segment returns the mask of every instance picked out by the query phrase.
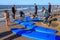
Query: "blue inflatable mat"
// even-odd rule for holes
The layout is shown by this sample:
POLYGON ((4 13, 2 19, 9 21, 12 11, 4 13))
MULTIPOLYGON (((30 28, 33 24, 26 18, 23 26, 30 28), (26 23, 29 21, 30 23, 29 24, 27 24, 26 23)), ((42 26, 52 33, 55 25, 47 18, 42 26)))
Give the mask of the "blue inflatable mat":
POLYGON ((36 17, 31 20, 38 20, 40 19, 36 17))
POLYGON ((26 16, 25 15, 24 20, 30 21, 31 20, 35 20, 35 21, 40 19, 38 17, 32 18, 30 16, 26 16))
POLYGON ((24 21, 18 20, 14 20, 11 22, 14 22, 18 24, 22 23, 24 21))
POLYGON ((56 36, 57 35, 45 33, 38 32, 31 30, 26 30, 19 28, 11 28, 11 31, 15 34, 21 35, 26 37, 31 38, 38 40, 55 40, 56 36))
POLYGON ((20 24, 26 27, 29 25, 34 25, 36 23, 30 22, 23 22, 20 24))
POLYGON ((25 15, 24 20, 29 21, 27 20, 31 20, 30 16, 26 16, 25 15))
POLYGON ((34 23, 30 22, 24 22, 19 20, 15 20, 14 22, 22 25, 26 28, 32 29, 39 32, 48 33, 56 33, 58 31, 53 29, 43 27, 41 26, 34 26, 34 23))
MULTIPOLYGON (((48 33, 56 33, 58 31, 54 29, 53 29, 40 26, 31 25, 27 25, 26 28, 34 30, 39 32, 48 33)), ((25 26, 24 25, 24 27, 25 27, 25 26)))

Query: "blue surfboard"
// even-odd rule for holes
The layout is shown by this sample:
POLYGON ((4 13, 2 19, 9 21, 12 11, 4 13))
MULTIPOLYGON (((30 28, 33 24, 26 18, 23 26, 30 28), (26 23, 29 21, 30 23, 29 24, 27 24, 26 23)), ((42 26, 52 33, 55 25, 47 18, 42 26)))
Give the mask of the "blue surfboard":
POLYGON ((16 20, 11 21, 14 22, 18 24, 22 23, 23 22, 25 21, 19 20, 18 19, 16 20))
POLYGON ((27 27, 29 25, 34 25, 36 23, 30 22, 22 22, 21 25, 27 27))
POLYGON ((27 22, 20 23, 23 25, 23 26, 29 29, 31 29, 39 32, 48 33, 56 33, 57 31, 57 30, 49 28, 47 28, 42 26, 38 26, 34 25, 31 21, 31 23, 27 22))
POLYGON ((38 17, 32 18, 30 16, 26 16, 25 15, 24 20, 29 21, 35 21, 40 20, 38 17))
POLYGON ((41 26, 37 26, 33 25, 36 23, 31 22, 27 22, 19 20, 14 20, 14 22, 20 24, 26 28, 35 30, 36 31, 46 33, 56 33, 58 31, 54 29, 46 28, 41 26))
POLYGON ((44 33, 38 32, 31 30, 27 30, 20 28, 11 28, 11 31, 15 34, 21 35, 26 37, 31 38, 38 40, 58 40, 56 39, 60 40, 60 35, 59 37, 53 34, 44 33))

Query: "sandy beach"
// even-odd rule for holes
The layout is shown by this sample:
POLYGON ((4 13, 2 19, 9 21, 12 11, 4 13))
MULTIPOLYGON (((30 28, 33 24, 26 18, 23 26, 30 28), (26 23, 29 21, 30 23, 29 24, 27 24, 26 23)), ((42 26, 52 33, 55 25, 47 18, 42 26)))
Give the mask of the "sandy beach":
MULTIPOLYGON (((0 22, 0 40, 32 40, 32 39, 21 36, 13 34, 10 30, 12 28, 20 28, 24 26, 14 23, 10 23, 12 24, 8 27, 6 27, 5 22, 0 22)), ((36 24, 37 25, 46 27, 58 30, 58 33, 57 31, 56 35, 60 35, 60 16, 60 12, 55 12, 52 14, 59 14, 59 15, 55 15, 55 16, 58 20, 57 21, 53 21, 52 25, 53 23, 53 25, 49 27, 48 26, 47 24, 41 24, 41 22, 35 22, 36 24)))

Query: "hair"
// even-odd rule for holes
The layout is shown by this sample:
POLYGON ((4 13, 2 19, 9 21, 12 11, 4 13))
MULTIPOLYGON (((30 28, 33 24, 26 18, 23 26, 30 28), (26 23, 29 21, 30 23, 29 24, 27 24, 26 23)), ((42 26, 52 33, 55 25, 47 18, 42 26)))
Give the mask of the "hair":
POLYGON ((31 11, 30 14, 32 14, 31 11))
POLYGON ((9 12, 7 11, 9 10, 4 10, 5 13, 9 12))
POLYGON ((12 5, 13 8, 15 5, 12 5))
POLYGON ((32 16, 35 17, 35 15, 32 16))
POLYGON ((51 5, 51 3, 49 2, 47 3, 51 5))
POLYGON ((41 7, 44 8, 45 10, 45 7, 41 7))
POLYGON ((4 14, 5 13, 7 18, 9 18, 9 15, 8 10, 4 10, 4 14))

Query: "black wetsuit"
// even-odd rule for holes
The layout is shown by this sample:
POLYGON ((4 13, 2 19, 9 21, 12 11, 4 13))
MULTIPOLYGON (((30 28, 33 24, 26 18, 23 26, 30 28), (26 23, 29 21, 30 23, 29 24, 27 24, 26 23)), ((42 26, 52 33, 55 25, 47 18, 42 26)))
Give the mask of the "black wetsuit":
POLYGON ((20 11, 20 17, 23 17, 24 16, 24 12, 22 11, 20 11))
POLYGON ((13 12, 12 16, 14 20, 15 18, 15 14, 16 12, 15 7, 12 7, 12 14, 13 12))
POLYGON ((49 5, 48 12, 51 13, 51 5, 49 5))
POLYGON ((36 4, 35 9, 35 15, 37 15, 37 11, 38 9, 36 4))

